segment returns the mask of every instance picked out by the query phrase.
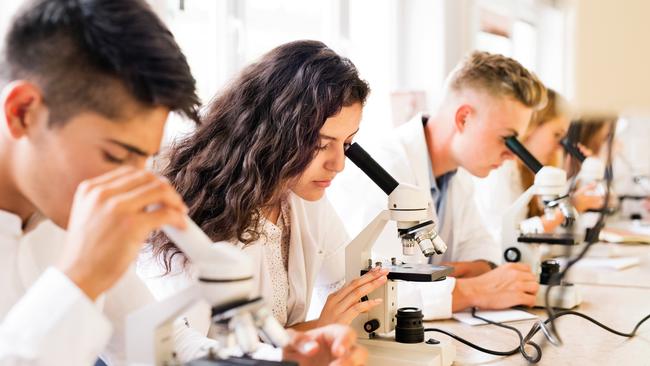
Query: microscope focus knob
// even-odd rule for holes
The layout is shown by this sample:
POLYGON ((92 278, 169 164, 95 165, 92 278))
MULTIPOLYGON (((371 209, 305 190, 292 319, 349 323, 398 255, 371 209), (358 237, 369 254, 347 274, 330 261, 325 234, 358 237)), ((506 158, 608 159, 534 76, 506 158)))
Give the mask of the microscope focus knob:
POLYGON ((504 254, 504 258, 506 262, 519 262, 521 259, 521 253, 519 249, 515 247, 510 247, 505 250, 504 254))
POLYGON ((364 330, 368 333, 372 333, 377 330, 380 326, 380 322, 377 319, 373 319, 368 321, 364 324, 364 330))

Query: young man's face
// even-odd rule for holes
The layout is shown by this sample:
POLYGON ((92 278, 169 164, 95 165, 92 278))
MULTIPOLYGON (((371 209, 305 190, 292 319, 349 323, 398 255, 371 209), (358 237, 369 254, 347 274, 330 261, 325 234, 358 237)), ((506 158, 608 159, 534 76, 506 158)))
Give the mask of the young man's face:
POLYGON ((135 103, 126 103, 132 105, 120 120, 111 120, 96 113, 82 112, 72 117, 63 124, 51 126, 48 123, 48 109, 42 103, 32 106, 24 134, 13 139, 12 170, 17 187, 23 196, 38 210, 58 225, 66 228, 75 191, 81 181, 101 175, 122 165, 128 165, 140 168, 144 167, 148 158, 158 152, 165 124, 169 111, 164 107, 135 107, 135 103))
POLYGON ((514 135, 521 135, 525 130, 532 116, 533 110, 511 97, 495 97, 482 93, 469 93, 468 102, 463 108, 467 108, 464 117, 464 124, 457 124, 457 133, 452 147, 454 155, 459 164, 473 175, 479 177, 486 177, 490 171, 499 167, 505 160, 514 158, 513 154, 507 149, 503 138, 514 135))

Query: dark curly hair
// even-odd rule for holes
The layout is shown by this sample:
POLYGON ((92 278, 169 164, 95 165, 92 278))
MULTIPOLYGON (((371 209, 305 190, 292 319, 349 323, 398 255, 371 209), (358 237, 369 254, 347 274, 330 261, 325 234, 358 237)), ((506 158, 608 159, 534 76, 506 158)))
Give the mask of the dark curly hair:
MULTIPOLYGON (((357 103, 364 104, 369 91, 369 85, 359 77, 357 69, 349 59, 340 56, 320 41, 301 40, 285 44, 270 51, 245 69, 208 105, 201 124, 193 134, 171 147, 168 157, 169 161, 163 173, 182 196, 189 209, 189 215, 207 234, 213 241, 240 241, 248 245, 260 237, 258 225, 261 209, 276 204, 292 180, 298 178, 315 156, 320 140, 319 132, 327 119, 339 113, 342 108, 357 103)), ((170 273, 172 257, 181 253, 163 233, 157 233, 152 240, 154 255, 165 263, 166 273, 170 273)))

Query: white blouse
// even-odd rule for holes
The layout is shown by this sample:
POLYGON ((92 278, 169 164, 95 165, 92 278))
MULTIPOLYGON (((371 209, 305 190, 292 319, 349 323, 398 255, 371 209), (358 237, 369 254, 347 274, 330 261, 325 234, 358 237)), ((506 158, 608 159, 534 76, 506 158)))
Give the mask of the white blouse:
POLYGON ((257 243, 253 243, 249 245, 262 245, 266 246, 265 257, 269 267, 272 290, 272 299, 268 299, 271 306, 274 317, 282 324, 286 326, 288 318, 288 307, 287 300, 289 296, 288 262, 289 258, 289 246, 291 229, 290 214, 290 206, 284 199, 281 203, 281 211, 276 225, 262 217, 261 221, 262 231, 261 236, 257 243))

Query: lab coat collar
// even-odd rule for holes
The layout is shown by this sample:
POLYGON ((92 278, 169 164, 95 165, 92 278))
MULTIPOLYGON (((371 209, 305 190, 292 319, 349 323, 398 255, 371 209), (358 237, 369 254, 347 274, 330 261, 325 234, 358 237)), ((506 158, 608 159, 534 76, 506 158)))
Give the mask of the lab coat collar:
POLYGON ((20 217, 14 214, 7 211, 0 210, 0 232, 17 240, 23 235, 22 225, 22 221, 20 217))
POLYGON ((0 233, 2 233, 18 240, 23 236, 33 230, 47 218, 39 212, 34 213, 27 221, 25 228, 22 227, 22 219, 17 215, 8 211, 0 210, 0 233))

